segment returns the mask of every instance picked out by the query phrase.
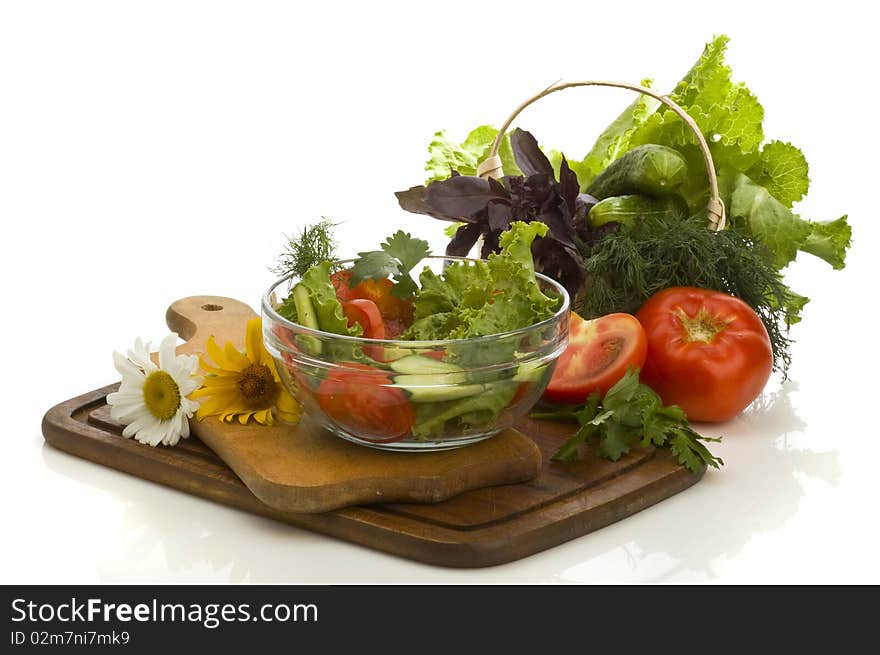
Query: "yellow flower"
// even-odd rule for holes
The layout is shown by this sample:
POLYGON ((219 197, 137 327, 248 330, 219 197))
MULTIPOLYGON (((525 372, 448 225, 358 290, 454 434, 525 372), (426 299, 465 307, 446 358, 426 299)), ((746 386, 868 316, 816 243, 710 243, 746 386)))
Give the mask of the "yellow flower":
POLYGON ((196 415, 199 421, 208 416, 219 416, 220 420, 230 422, 236 419, 245 425, 252 416, 258 424, 274 425, 276 418, 288 423, 296 423, 301 415, 300 405, 283 386, 277 373, 274 362, 263 345, 261 319, 253 318, 248 321, 246 331, 246 353, 241 353, 228 341, 222 349, 211 336, 206 343, 206 353, 200 357, 200 366, 206 374, 203 387, 192 393, 191 398, 203 398, 196 415))

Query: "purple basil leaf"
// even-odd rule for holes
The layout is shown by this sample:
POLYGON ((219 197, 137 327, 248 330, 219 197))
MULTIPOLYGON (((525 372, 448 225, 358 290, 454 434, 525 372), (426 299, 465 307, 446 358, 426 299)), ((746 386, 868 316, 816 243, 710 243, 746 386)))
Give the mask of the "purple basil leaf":
POLYGON ((453 237, 446 248, 446 255, 464 257, 469 253, 477 241, 482 230, 482 226, 478 223, 463 225, 457 229, 453 237))
POLYGON ((574 247, 574 238, 575 232, 571 224, 562 216, 562 213, 558 208, 554 211, 543 212, 534 219, 548 225, 549 231, 545 238, 554 240, 568 247, 574 247))
POLYGON ((397 197, 400 207, 406 211, 418 214, 428 215, 442 220, 455 221, 463 220, 458 217, 444 214, 427 204, 426 199, 426 187, 422 186, 416 186, 404 191, 395 192, 395 196, 397 197))
POLYGON ((513 215, 511 207, 508 203, 499 201, 491 201, 488 206, 488 226, 491 231, 502 231, 508 228, 513 219, 513 215))
POLYGON ((530 204, 540 206, 544 204, 555 195, 553 192, 556 185, 555 181, 551 175, 543 174, 536 174, 530 176, 524 180, 522 191, 524 200, 530 204))
POLYGON ((500 249, 499 240, 501 231, 492 231, 483 235, 484 239, 480 255, 481 258, 486 259, 492 252, 496 252, 500 249))
POLYGON ((540 149, 536 140, 529 132, 516 128, 511 135, 511 145, 516 163, 526 177, 537 174, 544 174, 553 175, 553 169, 548 159, 540 149))
POLYGON ((574 218, 577 212, 577 198, 579 194, 579 184, 576 174, 572 171, 563 155, 561 161, 559 179, 559 193, 568 210, 568 215, 570 219, 574 218))
POLYGON ((550 238, 545 237, 536 239, 532 245, 532 249, 536 270, 557 280, 568 292, 572 299, 584 283, 583 261, 577 249, 564 246, 550 238))
POLYGON ((499 197, 497 188, 493 188, 487 180, 470 176, 457 176, 445 180, 432 182, 427 188, 424 199, 425 203, 435 211, 445 215, 459 218, 470 217, 485 209, 489 201, 499 197))
POLYGON ((490 189, 496 196, 504 198, 509 198, 509 194, 507 190, 502 183, 498 180, 494 178, 488 178, 487 180, 490 189))

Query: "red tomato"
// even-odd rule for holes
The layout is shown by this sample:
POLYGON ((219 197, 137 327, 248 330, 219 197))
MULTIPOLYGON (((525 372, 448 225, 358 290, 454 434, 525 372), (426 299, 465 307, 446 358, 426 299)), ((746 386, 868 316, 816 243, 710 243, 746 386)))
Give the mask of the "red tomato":
POLYGON ((363 329, 363 337, 373 339, 385 339, 385 326, 382 317, 376 304, 369 300, 359 298, 346 301, 341 303, 343 311, 348 321, 349 328, 356 323, 360 324, 363 329))
POLYGON ((692 421, 725 421, 735 416, 753 401, 764 387, 771 373, 773 358, 768 334, 758 315, 743 301, 726 293, 690 287, 677 287, 664 290, 651 297, 636 314, 648 337, 648 356, 642 372, 642 380, 656 391, 666 404, 678 404, 692 421))
POLYGON ((347 270, 343 270, 335 272, 330 278, 340 302, 343 302, 353 299, 365 299, 373 301, 378 307, 382 317, 388 321, 402 321, 404 325, 408 325, 412 322, 413 306, 411 301, 398 298, 390 294, 394 284, 390 279, 377 280, 369 279, 363 281, 353 287, 350 286, 351 273, 347 270))
POLYGON ((319 405, 331 420, 360 438, 378 443, 397 441, 409 434, 415 419, 414 408, 403 391, 392 386, 393 382, 385 372, 366 365, 349 363, 330 372, 320 385, 316 394, 319 405))
POLYGON ((351 273, 347 270, 340 270, 333 273, 330 278, 338 299, 343 302, 353 299, 355 296, 351 293, 350 282, 351 273))
POLYGON ((596 391, 603 395, 624 375, 629 367, 638 368, 644 363, 647 349, 645 333, 637 319, 629 314, 617 313, 586 321, 572 311, 570 321, 568 346, 559 358, 543 397, 548 402, 583 403, 592 392, 596 391))

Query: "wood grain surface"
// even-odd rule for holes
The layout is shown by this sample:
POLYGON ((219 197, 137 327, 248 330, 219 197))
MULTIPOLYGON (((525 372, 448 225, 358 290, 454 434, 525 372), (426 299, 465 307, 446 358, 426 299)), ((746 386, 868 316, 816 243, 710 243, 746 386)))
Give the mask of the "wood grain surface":
POLYGON ((223 461, 196 437, 181 441, 175 448, 152 448, 121 437, 121 427, 111 420, 104 397, 118 385, 110 385, 52 407, 43 419, 43 437, 54 447, 113 468, 214 501, 368 547, 426 563, 455 567, 484 567, 516 560, 581 536, 636 513, 696 483, 704 473, 693 474, 682 467, 665 451, 638 450, 614 463, 588 454, 583 462, 555 463, 548 458, 573 429, 571 425, 525 420, 517 428, 534 439, 543 455, 540 474, 528 482, 476 489, 435 504, 392 503, 343 508, 321 513, 301 513, 279 510, 260 501, 223 461))
MULTIPOLYGON (((468 490, 488 486, 521 482, 535 477, 541 468, 541 454, 534 442, 516 430, 508 430, 489 439, 463 448, 431 453, 382 451, 344 441, 306 418, 298 426, 268 426, 225 423, 213 418, 190 422, 193 432, 232 469, 256 497, 271 507, 284 512, 321 512, 347 506, 383 502, 438 502, 468 490)), ((246 321, 256 315, 248 305, 230 298, 213 296, 194 296, 175 301, 166 312, 167 326, 187 342, 178 348, 179 353, 200 353, 210 335, 220 344, 230 341, 243 351, 246 321)))

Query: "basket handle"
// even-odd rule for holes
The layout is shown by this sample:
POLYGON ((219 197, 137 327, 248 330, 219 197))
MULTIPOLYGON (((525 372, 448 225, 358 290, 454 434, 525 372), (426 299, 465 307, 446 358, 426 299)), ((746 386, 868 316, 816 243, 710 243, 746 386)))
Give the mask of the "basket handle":
POLYGON ((715 232, 723 229, 725 224, 725 208, 719 194, 717 177, 708 144, 696 123, 680 106, 666 96, 645 87, 628 83, 608 81, 576 81, 572 82, 556 82, 541 92, 526 100, 515 109, 500 128, 487 157, 477 168, 477 176, 484 178, 499 178, 502 174, 502 164, 498 153, 503 137, 516 117, 527 107, 538 100, 552 93, 573 87, 590 86, 601 86, 628 89, 655 98, 674 112, 695 133, 706 167, 709 181, 710 197, 707 208, 709 220, 715 232))

